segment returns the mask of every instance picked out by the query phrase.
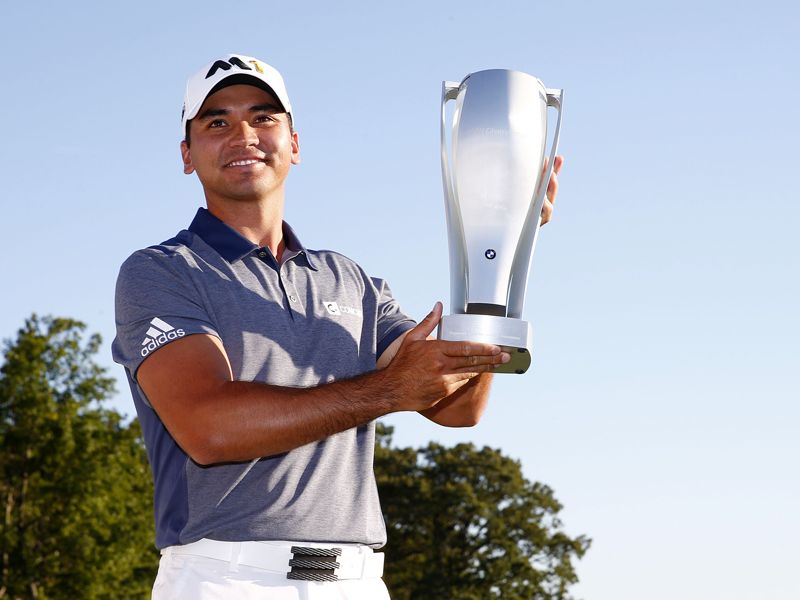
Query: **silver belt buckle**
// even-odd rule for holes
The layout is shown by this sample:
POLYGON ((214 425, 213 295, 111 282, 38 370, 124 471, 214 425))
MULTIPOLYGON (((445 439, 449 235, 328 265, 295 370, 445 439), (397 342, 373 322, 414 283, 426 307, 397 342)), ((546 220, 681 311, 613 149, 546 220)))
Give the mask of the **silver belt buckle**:
POLYGON ((327 581, 334 582, 340 580, 335 570, 342 566, 337 559, 342 556, 342 549, 337 547, 325 548, 317 548, 297 546, 291 546, 292 557, 289 562, 290 569, 287 573, 287 579, 293 580, 316 581, 327 581))

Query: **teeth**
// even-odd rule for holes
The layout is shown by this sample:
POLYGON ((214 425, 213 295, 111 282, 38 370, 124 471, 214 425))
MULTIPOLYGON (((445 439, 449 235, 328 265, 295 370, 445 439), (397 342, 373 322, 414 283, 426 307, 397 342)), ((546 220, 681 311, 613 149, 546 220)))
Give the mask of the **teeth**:
POLYGON ((258 163, 260 161, 253 159, 249 159, 251 160, 240 160, 229 163, 229 166, 245 166, 258 163))

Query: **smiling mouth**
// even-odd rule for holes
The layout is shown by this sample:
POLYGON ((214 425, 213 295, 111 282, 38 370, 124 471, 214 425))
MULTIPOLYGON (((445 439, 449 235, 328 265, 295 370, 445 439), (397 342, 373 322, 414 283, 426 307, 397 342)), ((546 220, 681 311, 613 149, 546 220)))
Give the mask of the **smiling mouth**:
POLYGON ((224 166, 228 167, 232 167, 249 166, 255 164, 262 163, 264 160, 256 159, 241 159, 239 160, 231 161, 224 166))

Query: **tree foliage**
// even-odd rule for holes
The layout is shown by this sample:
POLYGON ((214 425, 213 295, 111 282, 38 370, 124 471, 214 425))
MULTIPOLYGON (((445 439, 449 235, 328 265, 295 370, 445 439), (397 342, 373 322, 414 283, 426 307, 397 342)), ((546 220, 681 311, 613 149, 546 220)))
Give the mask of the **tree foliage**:
MULTIPOLYGON (((126 424, 120 414, 102 407, 113 391, 113 381, 93 359, 101 343, 98 335, 84 339, 85 325, 72 319, 31 317, 5 347, 0 376, 0 599, 148 598, 158 562, 154 539, 151 477, 137 422, 126 424)), ((526 481, 517 462, 492 449, 463 444, 450 448, 433 443, 421 448, 393 448, 390 429, 380 428, 374 467, 389 535, 385 576, 394 600, 446 599, 451 600, 520 599, 567 600, 569 586, 577 580, 572 560, 583 556, 591 542, 584 536, 571 538, 563 531, 558 516, 561 506, 546 485, 526 481)))
POLYGON ((0 377, 0 578, 0 598, 147 598, 158 561, 153 544, 152 483, 137 423, 125 424, 120 413, 101 407, 113 392, 113 381, 93 360, 101 341, 95 334, 84 341, 84 324, 70 319, 34 317, 28 319, 14 341, 6 342, 0 377))
POLYGON ((388 529, 385 578, 394 600, 428 599, 483 600, 490 598, 560 600, 569 598, 568 587, 578 580, 571 561, 584 555, 591 541, 584 536, 570 538, 562 529, 558 514, 562 508, 547 485, 529 482, 523 477, 519 463, 490 448, 477 449, 472 443, 447 448, 433 442, 420 449, 391 447, 391 428, 382 428, 379 433, 375 467, 383 510, 388 529))

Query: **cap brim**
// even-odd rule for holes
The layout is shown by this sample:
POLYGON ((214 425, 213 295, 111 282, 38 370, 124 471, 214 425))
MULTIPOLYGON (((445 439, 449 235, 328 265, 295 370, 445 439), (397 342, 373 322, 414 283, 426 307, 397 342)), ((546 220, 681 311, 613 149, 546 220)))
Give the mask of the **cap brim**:
POLYGON ((213 94, 227 87, 234 85, 251 85, 259 88, 269 93, 283 110, 286 111, 285 107, 278 96, 270 86, 259 78, 243 73, 238 73, 228 76, 220 81, 207 93, 203 103, 213 94))

